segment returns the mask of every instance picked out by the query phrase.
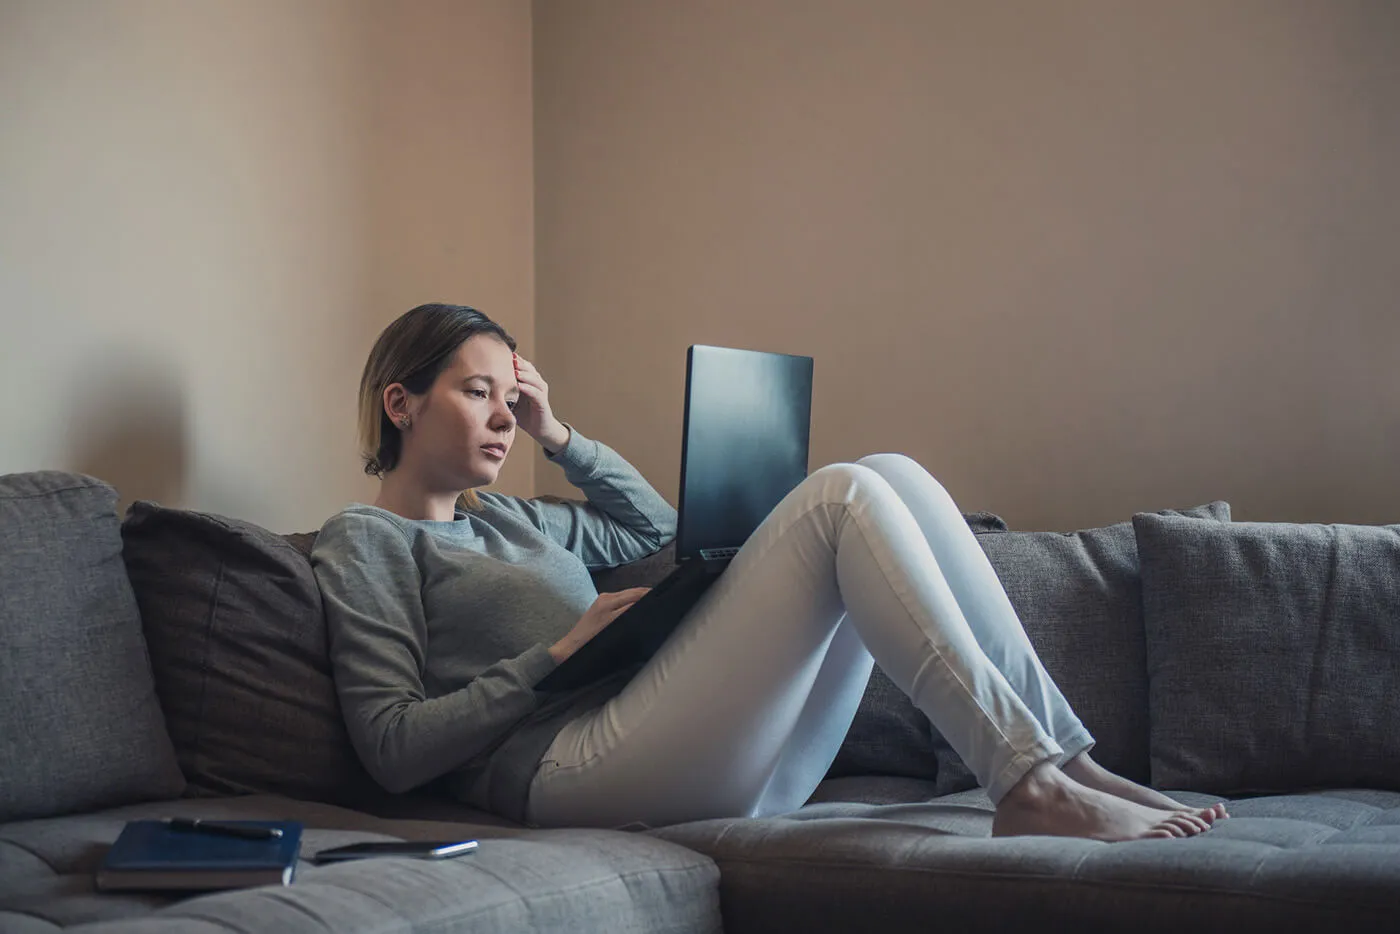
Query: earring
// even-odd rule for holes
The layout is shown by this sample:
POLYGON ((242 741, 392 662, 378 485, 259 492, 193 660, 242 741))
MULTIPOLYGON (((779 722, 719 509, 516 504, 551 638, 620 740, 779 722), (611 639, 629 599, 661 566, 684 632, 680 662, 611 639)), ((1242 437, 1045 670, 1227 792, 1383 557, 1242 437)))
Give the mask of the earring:
POLYGON ((410 426, 410 421, 408 417, 404 417, 399 420, 399 424, 401 428, 406 430, 410 426))

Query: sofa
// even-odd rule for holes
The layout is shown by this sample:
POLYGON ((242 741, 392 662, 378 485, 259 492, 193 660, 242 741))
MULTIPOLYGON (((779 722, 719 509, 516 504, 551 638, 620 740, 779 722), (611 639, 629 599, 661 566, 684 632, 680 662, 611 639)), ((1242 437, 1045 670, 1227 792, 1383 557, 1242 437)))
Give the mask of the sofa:
MULTIPOLYGON (((1111 526, 1067 532, 1014 531, 992 512, 965 513, 1046 666, 1098 740, 1094 755, 1106 766, 1198 805, 1228 798, 1232 817, 1198 838, 1111 843, 1055 837, 990 838, 992 806, 939 733, 877 669, 830 773, 803 809, 780 817, 716 819, 641 830, 531 829, 461 805, 433 785, 395 796, 375 786, 355 758, 337 710, 320 603, 308 557, 316 533, 276 533, 244 520, 139 501, 117 516, 117 491, 98 478, 54 470, 0 476, 0 703, 0 934, 235 931, 999 931, 1026 924, 1050 930, 1219 931, 1400 930, 1400 574, 1400 527, 1233 522, 1227 502, 1141 513, 1111 526), (126 820, 170 816, 297 819, 307 826, 294 884, 188 896, 97 893, 92 874, 126 820), (396 858, 315 866, 317 850, 356 841, 466 838, 483 841, 474 855, 440 862, 396 858)), ((670 546, 636 563, 594 573, 600 591, 647 584, 674 565, 670 546)))

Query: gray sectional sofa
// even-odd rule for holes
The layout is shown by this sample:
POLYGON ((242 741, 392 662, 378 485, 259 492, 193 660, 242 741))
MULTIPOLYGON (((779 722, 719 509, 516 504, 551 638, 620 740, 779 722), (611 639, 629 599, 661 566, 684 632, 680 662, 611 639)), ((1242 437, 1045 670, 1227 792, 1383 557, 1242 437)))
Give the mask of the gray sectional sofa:
MULTIPOLYGON (((95 477, 44 471, 0 477, 0 702, 0 932, 565 931, 1003 931, 1022 924, 1049 930, 1400 930, 1400 567, 1400 527, 1231 522, 1228 503, 1136 515, 1113 526, 1065 533, 1013 531, 991 513, 966 514, 1048 668, 1097 737, 1100 762, 1197 803, 1230 797, 1232 818, 1197 839, 1110 844, 1050 837, 990 839, 991 807, 956 755, 878 669, 831 773, 804 809, 778 818, 711 820, 638 832, 528 829, 454 803, 434 787, 389 796, 367 778, 350 748, 334 699, 320 605, 307 556, 315 534, 276 534, 246 521, 139 502, 118 518, 115 491, 95 477), (474 836, 484 841, 476 855, 444 862, 392 860, 321 866, 302 860, 295 884, 182 898, 96 893, 91 874, 126 819, 171 816, 299 818, 307 827, 302 856, 349 841, 474 836)), ((650 583, 669 569, 671 547, 645 560, 595 575, 600 591, 650 583)))

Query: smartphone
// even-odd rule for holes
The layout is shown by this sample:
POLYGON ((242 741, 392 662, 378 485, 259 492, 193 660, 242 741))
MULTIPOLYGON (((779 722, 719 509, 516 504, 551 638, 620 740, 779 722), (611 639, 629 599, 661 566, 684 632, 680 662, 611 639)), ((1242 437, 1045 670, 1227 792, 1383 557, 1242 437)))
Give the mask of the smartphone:
POLYGON ((399 856, 432 859, 445 859, 470 853, 478 848, 478 840, 460 841, 419 841, 365 842, 322 850, 313 857, 315 862, 329 862, 381 857, 399 856))

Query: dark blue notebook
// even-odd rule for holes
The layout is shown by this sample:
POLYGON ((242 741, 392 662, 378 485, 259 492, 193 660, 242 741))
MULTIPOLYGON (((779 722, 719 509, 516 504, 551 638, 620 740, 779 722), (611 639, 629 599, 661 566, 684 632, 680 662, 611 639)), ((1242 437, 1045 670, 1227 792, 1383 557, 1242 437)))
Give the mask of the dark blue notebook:
POLYGON ((95 882, 100 890, 213 890, 292 882, 301 842, 303 824, 297 821, 220 821, 227 824, 254 827, 274 827, 283 830, 280 838, 261 840, 176 829, 159 820, 141 820, 128 822, 100 865, 95 882))

